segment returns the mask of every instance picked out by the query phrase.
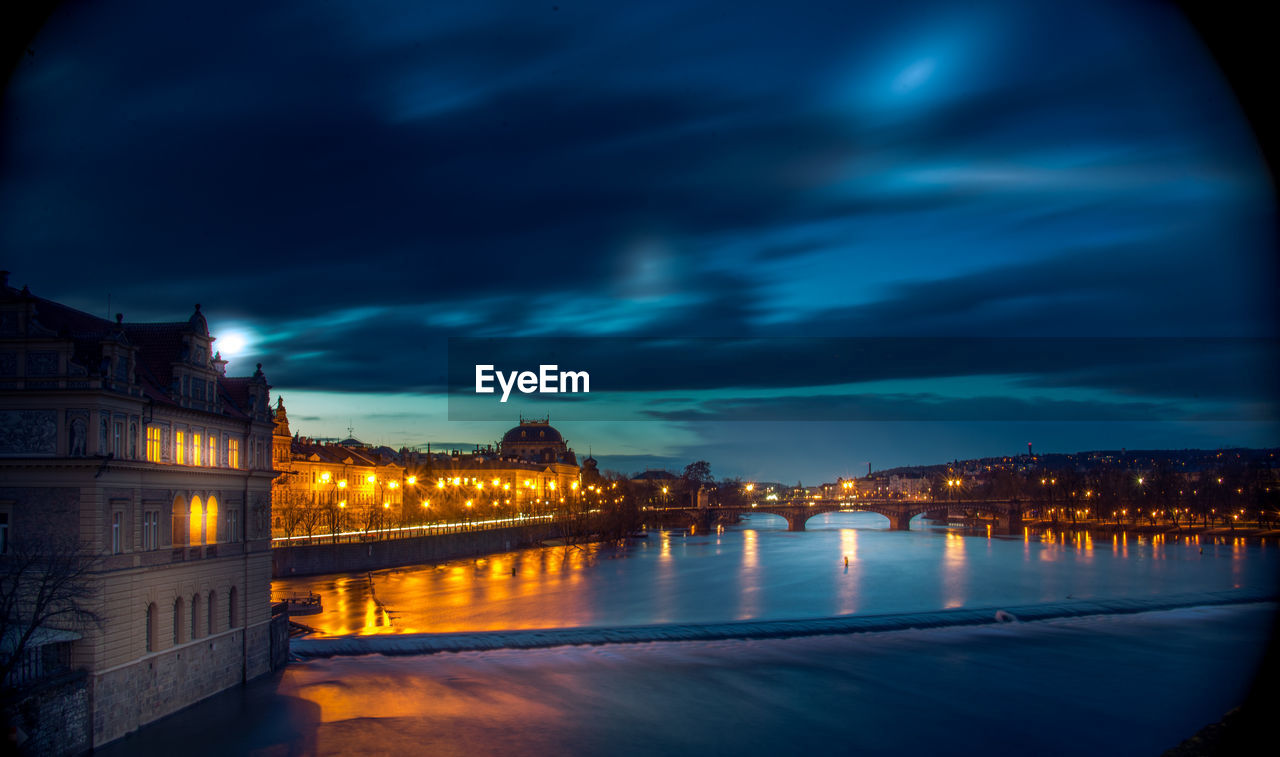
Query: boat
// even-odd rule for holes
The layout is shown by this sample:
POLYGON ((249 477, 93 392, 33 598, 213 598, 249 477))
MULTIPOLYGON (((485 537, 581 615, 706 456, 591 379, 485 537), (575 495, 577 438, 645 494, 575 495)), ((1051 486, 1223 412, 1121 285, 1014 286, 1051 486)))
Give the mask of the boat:
POLYGON ((321 613, 323 609, 320 595, 313 592, 304 593, 294 593, 281 597, 274 601, 283 602, 287 605, 289 615, 308 615, 321 613))

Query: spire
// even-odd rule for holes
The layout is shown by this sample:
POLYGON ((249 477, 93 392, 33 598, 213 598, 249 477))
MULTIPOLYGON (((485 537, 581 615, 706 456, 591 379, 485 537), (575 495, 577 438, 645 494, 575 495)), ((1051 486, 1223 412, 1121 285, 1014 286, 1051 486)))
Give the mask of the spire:
POLYGON ((201 305, 197 303, 194 308, 194 312, 188 321, 191 330, 198 335, 205 336, 209 335, 207 322, 201 311, 201 305))
POLYGON ((274 412, 274 417, 275 425, 274 434, 278 436, 290 437, 290 429, 287 416, 287 412, 284 404, 282 396, 277 396, 277 405, 274 412))

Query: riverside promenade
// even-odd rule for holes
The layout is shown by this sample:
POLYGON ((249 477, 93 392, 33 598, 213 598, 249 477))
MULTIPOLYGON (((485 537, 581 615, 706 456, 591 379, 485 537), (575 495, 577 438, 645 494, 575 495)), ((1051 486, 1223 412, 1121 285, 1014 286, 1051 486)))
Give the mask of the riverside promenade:
POLYGON ((418 535, 358 541, 279 545, 272 549, 272 576, 278 578, 357 572, 432 563, 505 551, 534 545, 563 535, 559 526, 551 521, 530 524, 432 532, 418 535))

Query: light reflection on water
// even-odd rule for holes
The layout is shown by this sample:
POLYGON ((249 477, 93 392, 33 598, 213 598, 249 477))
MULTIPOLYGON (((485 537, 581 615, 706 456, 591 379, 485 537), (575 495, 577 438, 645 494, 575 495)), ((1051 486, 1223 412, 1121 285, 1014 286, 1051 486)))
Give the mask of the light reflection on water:
POLYGON ((991 537, 944 529, 891 532, 882 517, 868 513, 834 513, 810 519, 807 532, 787 533, 783 519, 759 514, 738 525, 698 535, 666 530, 619 548, 606 545, 536 548, 482 558, 409 568, 275 581, 276 593, 312 590, 322 595, 323 614, 295 618, 323 634, 375 634, 710 622, 922 611, 956 607, 984 607, 1100 597, 1147 596, 1238 588, 1275 589, 1280 556, 1277 546, 1239 538, 1190 538, 1118 534, 1099 542, 1083 532, 1029 533, 1019 537, 991 537))
POLYGON ((220 755, 515 755, 629 755, 944 754, 1126 755, 1159 754, 1240 703, 1274 619, 1274 604, 1258 604, 1035 622, 777 640, 627 644, 408 656, 369 655, 308 661, 205 701, 102 750, 103 757, 143 754, 220 755))

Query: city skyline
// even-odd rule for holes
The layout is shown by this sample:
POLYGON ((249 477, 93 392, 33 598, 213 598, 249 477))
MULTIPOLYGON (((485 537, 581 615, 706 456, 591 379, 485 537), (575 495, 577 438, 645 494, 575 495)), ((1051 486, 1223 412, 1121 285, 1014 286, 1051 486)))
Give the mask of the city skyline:
MULTIPOLYGON (((58 8, 16 68, 5 96, 0 231, 14 285, 100 316, 133 322, 181 319, 200 301, 233 372, 260 362, 305 434, 387 443, 487 443, 512 422, 450 421, 444 390, 448 337, 1149 337, 1274 338, 1274 195, 1264 161, 1229 85, 1191 27, 1173 6, 1100 3, 1037 11, 1015 3, 989 2, 961 10, 946 2, 834 9, 706 4, 596 10, 567 6, 402 8, 393 26, 373 22, 348 5, 276 7, 238 20, 146 3, 121 8, 58 8)), ((579 449, 590 448, 604 467, 630 472, 709 459, 720 477, 821 480, 878 468, 1041 449, 1270 447, 1277 443, 1272 355, 1232 371, 1194 354, 1172 368, 1130 359, 1076 371, 1060 366, 991 375, 983 366, 921 360, 842 388, 820 370, 808 384, 760 364, 756 387, 671 364, 672 387, 617 382, 614 400, 649 414, 646 421, 554 420, 579 449), (813 405, 852 394, 893 408, 890 421, 728 420, 724 418, 811 418, 813 405), (1078 403, 1083 420, 1007 421, 1018 404, 1078 403), (1110 419, 1124 403, 1173 408, 1171 421, 1110 419), (949 420, 951 407, 989 401, 992 419, 949 420), (1204 418, 1189 410, 1209 400, 1231 410, 1204 418), (662 403, 691 397, 680 415, 662 403), (943 406, 920 417, 900 409, 943 406)))

